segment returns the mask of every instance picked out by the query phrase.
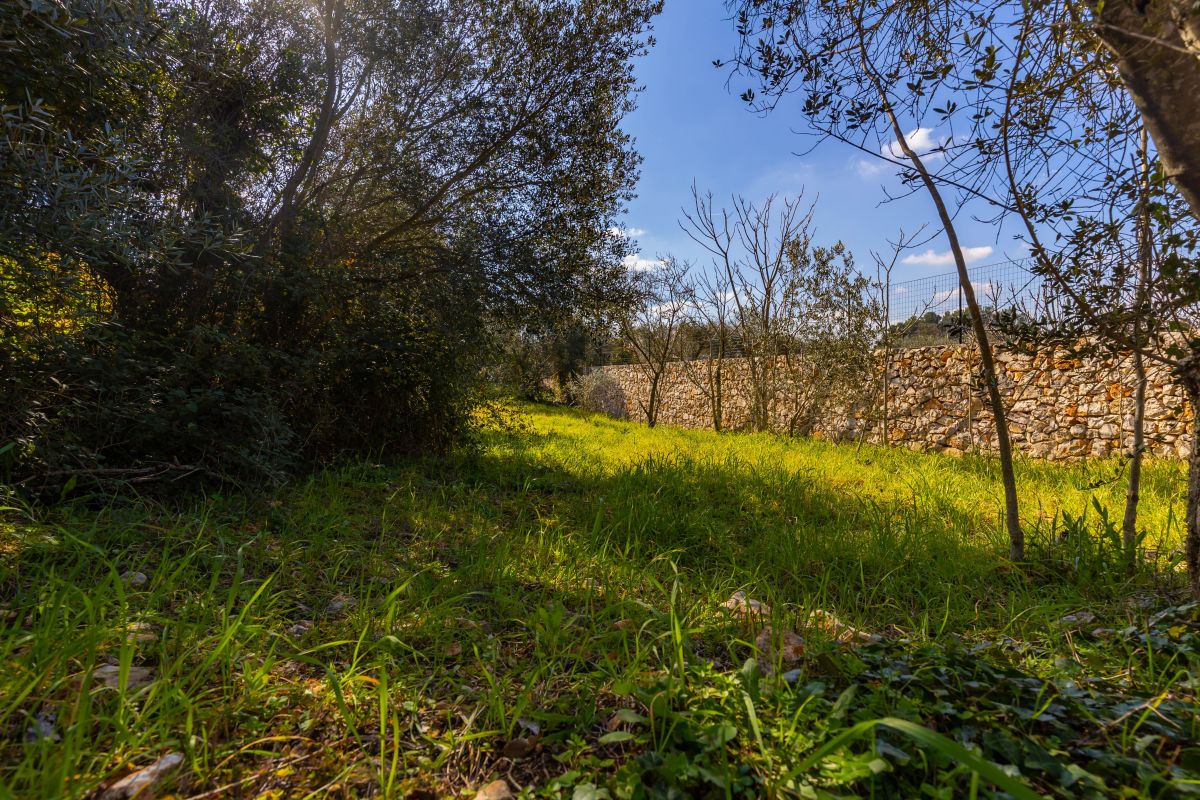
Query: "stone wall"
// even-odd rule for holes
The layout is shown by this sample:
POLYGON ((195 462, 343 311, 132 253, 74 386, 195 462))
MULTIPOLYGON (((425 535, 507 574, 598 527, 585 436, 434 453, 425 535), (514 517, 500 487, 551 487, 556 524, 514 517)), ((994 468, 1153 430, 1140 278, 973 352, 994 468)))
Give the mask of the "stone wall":
MULTIPOLYGON (((978 352, 970 345, 948 345, 895 351, 891 354, 885 404, 882 380, 876 387, 866 387, 855 406, 828 412, 814 431, 815 435, 840 440, 857 438, 955 454, 975 449, 994 450, 994 424, 979 369, 978 352)), ((1000 351, 996 356, 1014 447, 1023 454, 1057 461, 1113 455, 1128 447, 1132 428, 1133 372, 1131 359, 1080 359, 1054 355, 1030 355, 1000 351)), ((1146 435, 1149 452, 1159 457, 1186 457, 1189 450, 1192 411, 1166 368, 1152 364, 1148 370, 1146 435)), ((711 427, 710 371, 703 362, 672 363, 662 379, 659 424, 699 428, 711 427)), ((744 359, 726 360, 723 381, 724 428, 737 429, 747 426, 751 393, 744 359)), ((643 371, 635 365, 602 367, 604 373, 615 380, 628 418, 642 421, 649 383, 643 371)), ((773 418, 783 429, 795 403, 785 390, 774 401, 773 418)))

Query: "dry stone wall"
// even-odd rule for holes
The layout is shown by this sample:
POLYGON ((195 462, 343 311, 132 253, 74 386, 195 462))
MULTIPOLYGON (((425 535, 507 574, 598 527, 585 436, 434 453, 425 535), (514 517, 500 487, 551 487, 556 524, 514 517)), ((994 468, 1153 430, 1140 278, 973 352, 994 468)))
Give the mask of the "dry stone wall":
MULTIPOLYGON (((815 435, 835 440, 858 439, 955 454, 973 450, 995 450, 995 429, 980 372, 978 354, 972 346, 950 345, 893 351, 889 359, 886 401, 883 381, 865 389, 855 406, 830 410, 816 427, 815 435)), ((1015 449, 1027 455, 1056 461, 1116 455, 1129 447, 1133 420, 1133 370, 1131 358, 1078 359, 1055 354, 1029 354, 999 351, 996 359, 1015 449)), ((1190 449, 1192 412, 1181 389, 1163 366, 1148 367, 1146 437, 1149 452, 1158 457, 1186 457, 1190 449)), ((671 363, 661 381, 659 423, 692 428, 712 428, 711 371, 703 362, 671 363)), ((724 428, 737 429, 747 427, 751 394, 746 361, 731 358, 724 363, 722 386, 724 428)), ((645 419, 644 406, 649 393, 649 380, 636 364, 600 368, 619 388, 614 404, 631 419, 645 419)), ((775 398, 773 416, 782 428, 792 412, 793 402, 785 390, 775 398)))

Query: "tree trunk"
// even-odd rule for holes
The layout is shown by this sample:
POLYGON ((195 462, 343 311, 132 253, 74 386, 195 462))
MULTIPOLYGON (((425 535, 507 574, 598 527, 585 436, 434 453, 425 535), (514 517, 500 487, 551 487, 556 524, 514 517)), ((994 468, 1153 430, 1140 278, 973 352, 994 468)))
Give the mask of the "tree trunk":
POLYGON ((723 363, 720 359, 716 364, 710 388, 712 392, 712 407, 714 431, 718 433, 722 432, 723 422, 723 412, 722 379, 723 363))
POLYGON ((882 402, 881 411, 882 425, 880 438, 884 446, 889 446, 889 431, 890 373, 891 350, 889 344, 885 342, 884 349, 882 388, 882 402))
POLYGON ((1091 3, 1098 37, 1114 54, 1122 77, 1150 133, 1166 171, 1190 206, 1194 215, 1200 220, 1200 109, 1200 10, 1195 10, 1192 0, 1095 0, 1091 3))
MULTIPOLYGON (((960 297, 966 301, 981 360, 981 366, 994 421, 1005 502, 1005 523, 1010 543, 1010 559, 1023 562, 1025 553, 1024 533, 1020 523, 1013 456, 1006 414, 1000 390, 993 352, 979 305, 970 278, 952 215, 947 207, 937 184, 920 157, 910 146, 902 126, 889 105, 884 106, 900 149, 913 165, 934 204, 954 258, 960 285, 960 297)), ((881 99, 886 102, 889 98, 875 74, 867 65, 864 51, 863 66, 874 82, 881 99)))
POLYGON ((1200 363, 1196 359, 1197 354, 1193 354, 1178 366, 1177 375, 1188 397, 1192 415, 1192 439, 1188 463, 1189 468, 1186 513, 1185 561, 1187 566, 1191 593, 1194 598, 1200 600, 1200 416, 1197 412, 1200 408, 1200 363))
POLYGON ((1140 349, 1133 352, 1136 381, 1134 404, 1134 421, 1126 499, 1122 527, 1123 544, 1127 560, 1131 569, 1136 565, 1137 516, 1140 497, 1140 483, 1144 449, 1144 426, 1147 378, 1144 359, 1140 349))
POLYGON ((966 301, 981 359, 981 367, 993 415, 1005 502, 1005 522, 1010 544, 1010 558, 1014 561, 1024 561, 1025 539, 1020 523, 1013 456, 1005 409, 1000 391, 992 348, 969 274, 954 222, 936 181, 923 160, 911 146, 893 107, 888 92, 867 58, 865 32, 860 21, 858 32, 860 65, 873 84, 898 145, 919 176, 923 185, 934 204, 953 256, 960 285, 960 298, 966 301))
POLYGON ((297 215, 297 197, 300 189, 316 169, 325 153, 336 113, 341 62, 338 45, 339 25, 344 9, 341 0, 324 3, 322 10, 322 20, 324 32, 325 88, 320 112, 315 121, 313 131, 298 164, 281 191, 277 211, 262 227, 257 246, 259 253, 264 252, 274 231, 278 228, 285 237, 291 234, 297 215))
POLYGON ((653 428, 656 424, 659 401, 658 394, 658 388, 659 378, 656 376, 651 379, 647 404, 645 411, 647 418, 647 426, 653 428))
POLYGON ((1140 170, 1137 237, 1138 249, 1138 269, 1134 321, 1134 365, 1137 384, 1135 389, 1133 438, 1125 508, 1122 525, 1122 538, 1128 564, 1131 572, 1136 568, 1137 520, 1141 472, 1144 450, 1144 424, 1147 380, 1143 347, 1146 343, 1142 334, 1143 320, 1150 314, 1149 301, 1153 271, 1153 248, 1151 223, 1149 211, 1150 191, 1150 171, 1147 130, 1143 125, 1139 133, 1138 161, 1140 170))

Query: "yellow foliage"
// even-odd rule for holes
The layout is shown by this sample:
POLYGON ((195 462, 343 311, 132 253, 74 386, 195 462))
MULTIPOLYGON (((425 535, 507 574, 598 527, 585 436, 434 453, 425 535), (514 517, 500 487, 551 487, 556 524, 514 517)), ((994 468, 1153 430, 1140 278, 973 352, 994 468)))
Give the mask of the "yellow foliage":
POLYGON ((108 316, 113 308, 111 293, 106 285, 83 265, 64 259, 53 253, 18 261, 0 256, 0 340, 18 346, 33 339, 61 335, 70 335, 79 332, 87 321, 108 316))

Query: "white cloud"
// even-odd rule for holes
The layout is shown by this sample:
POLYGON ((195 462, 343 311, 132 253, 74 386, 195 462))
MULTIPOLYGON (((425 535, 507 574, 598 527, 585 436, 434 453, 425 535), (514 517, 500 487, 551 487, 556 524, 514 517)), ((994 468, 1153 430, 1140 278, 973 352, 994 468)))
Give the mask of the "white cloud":
POLYGON ((684 313, 688 310, 688 304, 686 300, 680 299, 678 300, 668 301, 650 306, 647 310, 649 315, 661 319, 667 318, 674 314, 677 316, 684 313))
MULTIPOLYGON (((998 286, 989 281, 985 282, 972 282, 971 285, 977 297, 981 303, 993 300, 998 293, 998 286)), ((934 293, 931 299, 931 310, 950 305, 952 301, 957 301, 962 289, 956 288, 934 293)))
MULTIPOLYGON (((918 155, 929 155, 934 151, 946 146, 951 141, 949 137, 937 138, 932 128, 919 127, 904 135, 908 145, 918 155)), ((881 149, 881 155, 897 160, 902 160, 906 158, 898 140, 893 140, 881 149)))
POLYGON ((623 261, 625 267, 630 271, 641 272, 653 270, 659 268, 664 262, 660 259, 648 259, 642 258, 640 254, 630 254, 625 257, 623 261))
POLYGON ((860 177, 871 177, 877 175, 883 171, 885 164, 880 161, 875 161, 864 159, 858 159, 856 162, 856 170, 860 177))
MULTIPOLYGON (((918 127, 904 135, 909 147, 927 162, 935 161, 945 156, 939 151, 950 144, 952 137, 937 137, 933 128, 918 127)), ((889 165, 885 162, 868 159, 858 159, 855 164, 856 170, 861 177, 871 177, 879 174, 889 165)), ((908 161, 897 139, 880 147, 880 155, 889 161, 902 162, 908 161)))
POLYGON ((608 231, 610 236, 621 238, 633 238, 644 235, 646 231, 640 228, 622 228, 615 226, 611 226, 608 231))
MULTIPOLYGON (((939 252, 929 249, 922 253, 908 256, 902 259, 902 263, 912 265, 947 266, 955 263, 953 254, 950 250, 939 252)), ((963 257, 968 264, 990 256, 993 251, 992 246, 962 247, 963 257)))

